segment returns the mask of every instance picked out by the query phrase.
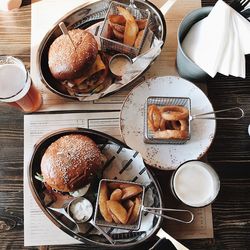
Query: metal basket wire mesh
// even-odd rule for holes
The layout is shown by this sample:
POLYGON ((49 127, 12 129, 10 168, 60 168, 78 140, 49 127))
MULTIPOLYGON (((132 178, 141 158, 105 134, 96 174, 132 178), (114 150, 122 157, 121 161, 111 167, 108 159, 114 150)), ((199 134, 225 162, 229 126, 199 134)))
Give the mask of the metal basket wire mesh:
POLYGON ((188 137, 185 139, 172 139, 154 138, 154 133, 149 129, 148 124, 148 107, 153 104, 159 107, 162 106, 181 106, 186 107, 189 111, 189 116, 190 118, 191 102, 190 98, 182 97, 166 97, 152 96, 147 98, 147 101, 145 106, 144 125, 144 142, 150 144, 185 144, 190 138, 190 130, 191 132, 190 126, 190 122, 189 120, 188 129, 188 137))
POLYGON ((94 218, 94 223, 99 226, 115 228, 121 229, 130 230, 136 231, 140 229, 141 222, 142 218, 142 207, 144 202, 144 198, 145 188, 142 184, 134 182, 124 181, 118 180, 102 179, 99 185, 98 194, 96 205, 95 213, 94 218), (102 182, 111 183, 113 182, 114 183, 129 184, 136 185, 140 186, 142 189, 143 190, 141 194, 139 195, 141 199, 141 203, 139 215, 137 221, 133 224, 117 224, 113 222, 112 223, 106 222, 100 213, 99 204, 99 197, 101 184, 102 182))
POLYGON ((140 9, 136 8, 132 8, 127 5, 117 2, 113 1, 110 5, 106 15, 102 29, 100 35, 101 46, 103 51, 111 50, 126 54, 132 57, 133 57, 137 56, 140 52, 143 46, 146 37, 148 32, 148 28, 150 17, 150 12, 147 10, 140 9), (119 14, 117 8, 119 6, 125 8, 133 15, 136 20, 147 19, 146 25, 144 31, 142 40, 140 45, 139 48, 129 46, 129 45, 124 44, 121 42, 107 38, 106 35, 109 27, 109 16, 112 15, 117 15, 119 14))

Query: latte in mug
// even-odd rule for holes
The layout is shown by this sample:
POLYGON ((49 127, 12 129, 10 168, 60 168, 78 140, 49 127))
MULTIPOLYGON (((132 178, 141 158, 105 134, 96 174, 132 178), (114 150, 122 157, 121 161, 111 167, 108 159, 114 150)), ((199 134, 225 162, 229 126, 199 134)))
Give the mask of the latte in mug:
POLYGON ((202 207, 212 203, 218 194, 220 187, 220 183, 219 178, 217 174, 211 166, 203 162, 194 160, 195 161, 189 161, 181 165, 174 173, 171 180, 171 187, 174 194, 178 199, 187 205, 194 207, 202 207))

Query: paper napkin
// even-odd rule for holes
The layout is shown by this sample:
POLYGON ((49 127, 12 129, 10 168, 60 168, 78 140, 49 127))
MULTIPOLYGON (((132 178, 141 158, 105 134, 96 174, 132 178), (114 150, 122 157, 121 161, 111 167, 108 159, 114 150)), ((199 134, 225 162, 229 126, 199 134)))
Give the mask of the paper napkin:
POLYGON ((218 72, 227 76, 230 75, 245 78, 245 55, 250 53, 250 22, 233 9, 222 0, 218 0, 216 4, 208 16, 195 24, 192 27, 182 42, 183 49, 189 58, 195 62, 195 63, 212 77, 214 77, 218 72))

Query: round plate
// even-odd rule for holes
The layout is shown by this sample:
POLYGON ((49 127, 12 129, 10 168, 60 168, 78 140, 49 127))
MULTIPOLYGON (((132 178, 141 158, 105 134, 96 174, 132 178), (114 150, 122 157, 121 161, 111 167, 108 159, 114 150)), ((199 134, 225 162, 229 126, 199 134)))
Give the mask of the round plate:
POLYGON ((128 146, 139 152, 140 152, 146 163, 154 167, 165 170, 172 170, 177 168, 182 163, 188 160, 197 159, 201 158, 206 153, 214 138, 216 127, 216 120, 192 120, 190 125, 191 127, 191 139, 185 144, 180 145, 162 144, 144 144, 144 109, 147 98, 150 96, 181 97, 189 97, 191 100, 191 115, 214 111, 212 105, 205 94, 196 86, 192 83, 179 77, 171 76, 166 76, 164 77, 154 78, 144 82, 132 90, 124 101, 120 116, 120 128, 122 137, 128 146))

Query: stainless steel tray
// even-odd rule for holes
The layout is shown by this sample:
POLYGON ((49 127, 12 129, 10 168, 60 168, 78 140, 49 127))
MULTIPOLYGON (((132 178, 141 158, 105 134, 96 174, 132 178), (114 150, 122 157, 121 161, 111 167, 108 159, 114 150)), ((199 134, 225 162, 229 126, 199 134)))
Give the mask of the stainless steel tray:
MULTIPOLYGON (((90 3, 89 5, 82 5, 73 10, 61 18, 44 37, 38 49, 37 64, 41 81, 43 82, 48 89, 56 94, 67 98, 79 100, 77 96, 72 96, 63 88, 62 84, 57 81, 51 74, 48 65, 48 54, 49 48, 53 41, 60 35, 61 35, 61 31, 58 24, 63 21, 68 29, 79 28, 85 29, 98 22, 103 21, 107 12, 110 2, 111 1, 106 0, 102 1, 98 1, 94 3, 90 3)), ((164 17, 159 9, 149 1, 134 1, 138 8, 143 9, 148 9, 150 12, 150 17, 149 28, 154 34, 156 38, 165 42, 166 34, 166 25, 164 17)), ((137 80, 150 66, 154 62, 152 61, 148 68, 142 72, 138 73, 138 74, 129 84, 137 80)), ((129 4, 129 0, 121 0, 120 2, 125 4, 129 4)))
MULTIPOLYGON (((45 151, 50 144, 62 136, 70 134, 82 134, 88 136, 98 144, 102 145, 102 149, 111 145, 117 145, 121 151, 124 148, 128 148, 125 144, 114 138, 106 134, 94 130, 79 128, 69 128, 55 131, 44 137, 36 144, 30 161, 28 172, 28 179, 32 194, 37 204, 48 218, 50 220, 59 228, 72 237, 84 243, 94 245, 99 248, 102 247, 115 249, 120 247, 125 248, 130 248, 134 249, 135 246, 143 243, 154 235, 158 230, 162 221, 161 217, 155 215, 153 218, 152 224, 149 231, 145 232, 138 232, 129 230, 125 230, 121 233, 115 233, 111 227, 108 232, 116 242, 115 246, 108 243, 102 235, 94 234, 89 234, 92 229, 90 224, 85 233, 77 231, 75 224, 70 221, 64 216, 49 209, 44 203, 43 190, 44 192, 44 184, 35 178, 36 173, 40 173, 40 165, 42 157, 45 151)), ((150 180, 150 184, 147 185, 145 190, 152 199, 153 203, 151 205, 155 207, 162 207, 162 194, 157 182, 147 168, 141 174, 146 171, 150 180)), ((97 188, 98 182, 91 187, 85 197, 91 201, 95 208, 96 197, 98 192, 97 188)))

